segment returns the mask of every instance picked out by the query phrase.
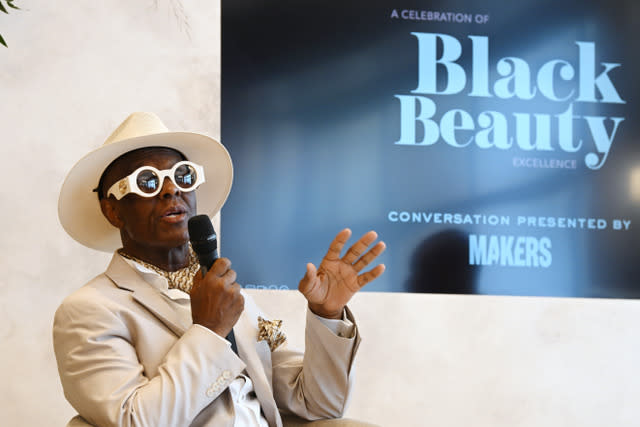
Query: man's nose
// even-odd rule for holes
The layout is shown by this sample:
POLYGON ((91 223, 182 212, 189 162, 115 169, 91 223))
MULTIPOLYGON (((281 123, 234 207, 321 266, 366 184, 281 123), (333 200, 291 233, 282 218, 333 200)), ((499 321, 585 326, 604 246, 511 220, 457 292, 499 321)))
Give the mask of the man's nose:
POLYGON ((180 194, 181 192, 180 188, 176 185, 174 183, 169 177, 165 177, 164 181, 163 182, 162 188, 159 194, 160 197, 167 197, 176 196, 180 194))

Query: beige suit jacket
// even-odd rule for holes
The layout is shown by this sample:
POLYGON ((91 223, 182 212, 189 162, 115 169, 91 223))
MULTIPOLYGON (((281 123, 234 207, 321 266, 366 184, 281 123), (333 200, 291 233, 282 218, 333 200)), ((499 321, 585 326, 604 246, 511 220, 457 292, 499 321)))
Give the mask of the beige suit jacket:
MULTIPOLYGON (((245 294, 245 309, 234 328, 239 357, 229 347, 226 342, 204 328, 187 323, 178 316, 172 301, 146 283, 139 274, 118 255, 114 256, 106 272, 97 277, 65 299, 54 316, 53 339, 59 373, 66 398, 87 421, 96 426, 232 426, 234 415, 233 404, 227 386, 245 369, 254 384, 255 392, 269 425, 281 427, 282 423, 279 411, 294 413, 306 419, 341 417, 347 404, 352 380, 352 364, 360 339, 357 332, 354 338, 343 338, 335 335, 312 314, 307 312, 305 354, 289 349, 286 343, 271 352, 266 341, 258 341, 257 316, 273 319, 261 312, 250 297, 245 294)), ((346 314, 354 321, 348 309, 346 314)))

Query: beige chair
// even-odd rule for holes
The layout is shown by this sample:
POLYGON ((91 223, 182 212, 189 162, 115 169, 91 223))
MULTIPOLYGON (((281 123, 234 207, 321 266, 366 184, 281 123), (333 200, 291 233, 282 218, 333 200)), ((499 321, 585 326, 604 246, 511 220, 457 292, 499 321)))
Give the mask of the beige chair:
MULTIPOLYGON (((291 415, 283 415, 283 423, 284 427, 379 427, 374 424, 348 419, 335 419, 327 420, 307 421, 291 415)), ((94 427, 86 421, 79 414, 70 420, 66 427, 94 427)))
POLYGON ((354 427, 379 427, 377 425, 361 421, 346 418, 325 420, 309 421, 290 415, 283 415, 283 426, 286 427, 354 427))

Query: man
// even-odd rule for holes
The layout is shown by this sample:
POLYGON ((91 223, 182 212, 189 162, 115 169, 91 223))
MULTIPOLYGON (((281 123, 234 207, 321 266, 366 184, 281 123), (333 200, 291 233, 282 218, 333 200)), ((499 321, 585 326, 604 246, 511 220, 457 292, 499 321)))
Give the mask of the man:
POLYGON ((55 315, 53 331, 55 353, 66 398, 85 420, 97 426, 282 426, 281 411, 309 419, 341 417, 348 399, 352 373, 351 367, 359 340, 354 318, 345 305, 361 287, 383 274, 384 265, 362 272, 386 248, 381 241, 369 248, 377 238, 374 232, 367 233, 340 257, 344 245, 351 235, 347 228, 337 235, 318 268, 310 263, 298 287, 308 302, 304 355, 288 348, 280 329, 280 322, 263 314, 238 284, 229 259, 219 258, 203 278, 189 242, 187 223, 198 207, 210 216, 217 214, 229 194, 232 177, 231 159, 223 145, 205 135, 169 131, 153 113, 134 113, 120 125, 101 147, 80 160, 68 174, 60 194, 59 213, 61 224, 74 239, 91 248, 115 252, 107 271, 65 299, 55 315), (237 353, 226 338, 233 331, 237 345, 237 353))

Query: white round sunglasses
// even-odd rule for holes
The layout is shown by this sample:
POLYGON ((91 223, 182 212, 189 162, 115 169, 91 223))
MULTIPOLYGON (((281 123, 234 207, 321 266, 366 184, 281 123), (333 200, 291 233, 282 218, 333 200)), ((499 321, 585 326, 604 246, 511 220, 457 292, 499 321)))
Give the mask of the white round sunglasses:
POLYGON ((200 185, 205 182, 204 172, 203 167, 192 162, 188 161, 182 161, 175 164, 171 169, 159 170, 151 166, 143 166, 137 169, 129 175, 123 178, 112 185, 107 192, 107 197, 113 195, 118 201, 129 193, 133 193, 144 197, 153 197, 160 193, 166 176, 182 191, 187 192, 193 191, 200 185))

